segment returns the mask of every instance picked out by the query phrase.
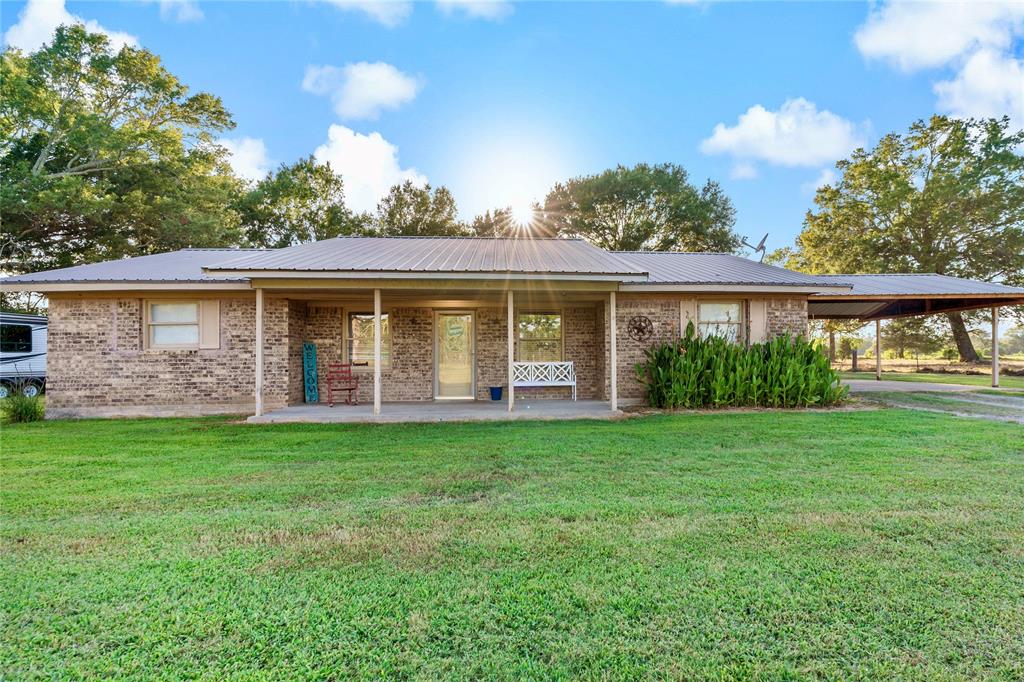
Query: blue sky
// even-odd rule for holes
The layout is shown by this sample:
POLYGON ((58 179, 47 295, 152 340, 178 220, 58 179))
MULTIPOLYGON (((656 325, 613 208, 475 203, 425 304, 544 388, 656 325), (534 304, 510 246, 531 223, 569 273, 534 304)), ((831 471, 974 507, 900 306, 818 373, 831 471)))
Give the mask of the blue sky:
POLYGON ((621 164, 671 162, 683 165, 699 185, 709 177, 720 182, 737 206, 739 232, 755 240, 768 231, 770 248, 791 244, 812 201, 814 187, 850 149, 937 112, 959 115, 1011 115, 1017 124, 1024 122, 1024 12, 1021 4, 704 3, 368 2, 69 2, 33 0, 0 5, 5 43, 31 48, 45 39, 54 24, 73 16, 153 51, 187 84, 220 95, 239 125, 226 136, 239 172, 253 174, 312 153, 331 162, 344 174, 355 207, 367 208, 392 182, 407 178, 449 186, 465 218, 489 208, 539 199, 554 181, 621 164))

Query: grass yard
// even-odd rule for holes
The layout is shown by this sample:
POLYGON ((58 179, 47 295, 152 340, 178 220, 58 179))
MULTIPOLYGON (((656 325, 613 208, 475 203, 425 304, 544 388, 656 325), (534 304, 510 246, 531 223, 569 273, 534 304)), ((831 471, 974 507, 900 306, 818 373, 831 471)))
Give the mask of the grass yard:
MULTIPOLYGON (((991 375, 940 373, 888 372, 883 371, 882 380, 970 385, 975 386, 991 387, 991 375)), ((1024 389, 1024 377, 1008 376, 1000 375, 1000 387, 1018 389, 1024 389)), ((875 378, 874 371, 853 372, 845 371, 839 374, 844 379, 858 379, 871 380, 875 378)))
POLYGON ((659 677, 685 679, 1022 679, 1024 663, 1024 427, 906 410, 764 413, 658 416, 621 421, 369 426, 247 426, 220 419, 57 422, 2 427, 2 552, 0 556, 0 678, 274 679, 659 677))

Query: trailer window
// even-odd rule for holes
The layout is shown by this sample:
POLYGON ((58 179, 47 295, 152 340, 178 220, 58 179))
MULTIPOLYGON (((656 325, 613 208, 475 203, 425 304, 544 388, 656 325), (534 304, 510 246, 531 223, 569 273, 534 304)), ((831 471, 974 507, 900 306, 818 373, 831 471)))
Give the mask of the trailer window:
POLYGON ((16 324, 2 324, 0 327, 0 352, 30 352, 32 349, 32 333, 30 325, 16 324))

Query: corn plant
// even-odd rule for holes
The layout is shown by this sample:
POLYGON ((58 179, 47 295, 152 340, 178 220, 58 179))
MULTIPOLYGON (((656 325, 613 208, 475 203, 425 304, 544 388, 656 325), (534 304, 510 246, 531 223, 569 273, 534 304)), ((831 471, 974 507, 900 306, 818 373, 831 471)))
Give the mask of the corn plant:
POLYGON ((841 402, 848 396, 848 388, 840 384, 837 372, 832 369, 826 356, 805 339, 780 336, 766 342, 745 347, 716 336, 701 338, 691 321, 682 338, 675 342, 655 344, 646 351, 646 360, 636 366, 637 376, 646 386, 646 399, 650 406, 660 408, 712 408, 738 406, 787 407, 830 406, 841 402))

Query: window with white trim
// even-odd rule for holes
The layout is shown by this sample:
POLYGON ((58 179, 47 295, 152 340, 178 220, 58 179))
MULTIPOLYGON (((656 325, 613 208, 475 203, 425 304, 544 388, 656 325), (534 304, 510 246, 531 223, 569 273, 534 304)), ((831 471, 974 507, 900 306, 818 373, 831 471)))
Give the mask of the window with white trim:
POLYGON ((741 301, 706 301, 698 303, 698 332, 703 337, 719 336, 733 343, 740 343, 744 341, 743 326, 743 305, 741 301))
POLYGON ((519 314, 517 318, 518 337, 517 352, 517 360, 521 362, 560 362, 563 358, 562 316, 558 313, 546 312, 525 312, 519 314))
MULTIPOLYGON (((346 326, 347 348, 347 361, 352 364, 355 369, 374 367, 374 314, 370 312, 348 312, 346 326)), ((391 343, 389 317, 388 313, 381 313, 381 363, 382 369, 390 367, 391 343)))

